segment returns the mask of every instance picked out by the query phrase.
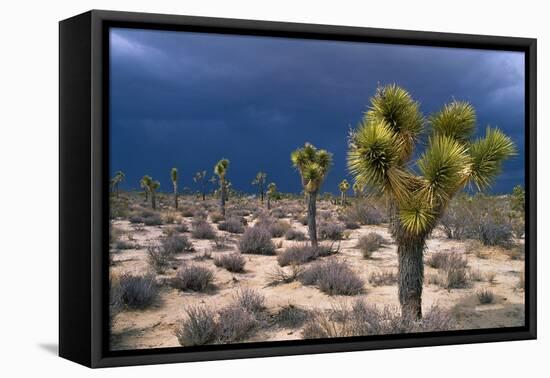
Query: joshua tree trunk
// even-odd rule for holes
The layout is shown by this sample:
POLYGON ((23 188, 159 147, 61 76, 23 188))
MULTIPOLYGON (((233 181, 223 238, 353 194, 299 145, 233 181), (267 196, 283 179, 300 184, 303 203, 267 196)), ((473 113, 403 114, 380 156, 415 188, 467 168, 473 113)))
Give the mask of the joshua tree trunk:
POLYGON ((202 200, 205 201, 205 195, 206 197, 205 191, 203 188, 202 195, 202 200))
POLYGON ((153 191, 151 194, 152 209, 155 210, 156 208, 156 195, 153 191))
POLYGON ((177 211, 178 207, 178 199, 177 186, 178 185, 174 184, 174 196, 175 208, 177 211))
POLYGON ((119 184, 115 185, 116 197, 117 198, 119 198, 119 189, 118 185, 119 184))
POLYGON ((226 189, 225 184, 223 181, 221 184, 220 203, 220 210, 223 217, 225 217, 225 211, 226 193, 226 189))
POLYGON ((407 238, 398 242, 398 291, 402 314, 403 318, 410 320, 417 320, 422 318, 422 297, 424 270, 423 259, 423 253, 425 246, 425 237, 416 237, 414 238, 407 238))
POLYGON ((267 209, 270 210, 271 206, 270 202, 270 198, 268 194, 267 201, 267 209))
POLYGON ((263 186, 264 185, 260 184, 260 193, 261 201, 262 205, 264 201, 264 191, 263 186))
POLYGON ((345 201, 344 192, 341 192, 341 204, 343 205, 345 201))
POLYGON ((316 222, 316 202, 317 192, 311 192, 308 196, 308 231, 312 246, 317 247, 318 245, 317 235, 316 222))
POLYGON ((148 202, 148 191, 146 190, 144 191, 145 195, 145 202, 148 202))

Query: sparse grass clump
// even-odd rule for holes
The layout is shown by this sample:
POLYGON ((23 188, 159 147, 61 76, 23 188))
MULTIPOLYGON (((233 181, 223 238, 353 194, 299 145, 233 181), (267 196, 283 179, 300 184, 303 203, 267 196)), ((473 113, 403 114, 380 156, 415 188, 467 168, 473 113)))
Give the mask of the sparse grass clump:
POLYGON ((236 305, 231 305, 223 308, 219 311, 218 330, 218 336, 217 334, 218 341, 223 343, 239 341, 245 339, 257 325, 258 322, 253 314, 248 311, 244 308, 236 305))
POLYGON ((282 208, 275 208, 271 210, 271 216, 272 216, 276 218, 282 218, 286 217, 286 213, 284 209, 282 208))
POLYGON ((278 220, 278 221, 271 223, 268 227, 272 237, 276 238, 281 237, 290 229, 290 224, 286 221, 278 220))
POLYGON ((328 260, 323 262, 317 263, 311 266, 303 272, 299 279, 305 285, 316 285, 322 291, 330 295, 356 295, 362 293, 364 288, 364 283, 360 277, 344 262, 336 260, 328 260))
POLYGON ((306 236, 302 231, 296 230, 292 228, 289 228, 284 235, 286 240, 289 240, 302 241, 306 240, 306 236))
POLYGON ((216 238, 216 233, 212 226, 207 222, 204 220, 195 220, 192 225, 193 226, 192 235, 194 238, 201 239, 207 239, 211 240, 216 238))
POLYGON ((190 306, 185 310, 186 314, 186 319, 181 323, 180 327, 176 330, 175 334, 181 346, 186 346, 203 345, 212 343, 218 338, 218 325, 215 319, 216 313, 208 308, 201 306, 190 306))
POLYGON ((283 267, 288 265, 297 264, 304 264, 311 261, 318 259, 316 258, 327 256, 336 253, 336 251, 332 249, 332 246, 318 245, 320 246, 315 247, 308 244, 303 244, 301 245, 295 245, 288 248, 282 252, 278 253, 277 260, 279 265, 283 267))
POLYGON ((113 249, 120 250, 134 249, 137 247, 136 244, 130 241, 122 240, 115 240, 112 244, 113 249))
POLYGON ((218 267, 223 268, 231 272, 239 273, 244 271, 244 267, 246 262, 245 258, 239 253, 233 253, 229 254, 225 254, 218 256, 214 257, 214 264, 218 267))
POLYGON ((462 254, 454 252, 438 252, 431 255, 426 260, 427 265, 440 271, 438 279, 434 278, 432 282, 437 283, 447 289, 460 288, 467 287, 469 275, 467 268, 467 259, 462 254))
POLYGON ((319 224, 318 229, 319 236, 321 239, 336 240, 342 240, 344 236, 344 232, 345 228, 342 224, 336 223, 323 222, 319 224))
POLYGON ((393 285, 397 283, 397 277, 396 273, 392 270, 383 270, 378 272, 374 272, 368 277, 368 282, 374 286, 389 286, 393 285))
POLYGON ((222 214, 218 212, 215 212, 210 214, 210 218, 212 222, 212 223, 216 224, 224 220, 224 216, 222 214))
POLYGON ((238 244, 239 249, 241 253, 250 254, 271 255, 275 255, 275 246, 271 239, 271 234, 266 228, 257 226, 246 229, 240 240, 238 244))
POLYGON ((230 239, 226 236, 222 235, 221 236, 217 236, 214 240, 214 248, 217 250, 225 250, 229 248, 229 243, 230 239))
POLYGON ((494 299, 494 295, 492 291, 488 289, 482 289, 476 293, 477 296, 480 303, 481 304, 488 304, 493 303, 494 299))
POLYGON ((154 246, 149 246, 147 249, 147 261, 152 270, 159 274, 163 274, 166 270, 170 263, 170 261, 173 255, 166 249, 162 247, 154 246))
POLYGON ((226 231, 231 233, 240 234, 244 233, 245 228, 244 227, 242 222, 237 218, 232 217, 218 223, 218 229, 222 231, 226 231))
POLYGON ((142 223, 148 226, 162 225, 162 220, 160 214, 154 211, 147 209, 138 214, 131 215, 129 219, 130 223, 138 224, 142 223))
POLYGON ((372 257, 372 253, 378 250, 382 246, 384 242, 384 238, 379 234, 374 232, 371 232, 366 235, 360 237, 357 244, 357 248, 359 248, 364 258, 368 259, 372 257))
POLYGON ((172 255, 183 252, 189 252, 194 251, 194 247, 192 242, 184 235, 173 235, 161 239, 161 244, 162 248, 167 252, 165 253, 172 255))
POLYGON ((265 307, 265 297, 257 291, 253 289, 247 288, 241 288, 234 296, 234 302, 239 306, 251 313, 260 313, 265 307))
POLYGON ((118 287, 119 293, 118 297, 121 303, 125 307, 135 309, 142 309, 150 306, 158 298, 158 287, 156 283, 155 278, 153 275, 136 276, 128 274, 123 274, 118 281, 118 287))
POLYGON ((194 216, 196 210, 194 207, 190 206, 185 206, 181 208, 181 215, 184 217, 190 218, 194 216))
POLYGON ((309 311, 306 310, 294 305, 290 304, 281 308, 278 312, 275 317, 275 321, 281 326, 285 328, 289 328, 293 329, 302 326, 307 319, 309 315, 309 311))
POLYGON ((268 286, 275 286, 280 284, 284 284, 296 281, 305 269, 293 263, 290 267, 290 271, 285 270, 280 268, 276 268, 269 273, 268 274, 268 279, 269 281, 268 286))
POLYGON ((214 276, 212 271, 199 265, 190 264, 186 264, 179 268, 173 280, 173 286, 179 290, 190 291, 205 292, 212 288, 213 280, 214 276))

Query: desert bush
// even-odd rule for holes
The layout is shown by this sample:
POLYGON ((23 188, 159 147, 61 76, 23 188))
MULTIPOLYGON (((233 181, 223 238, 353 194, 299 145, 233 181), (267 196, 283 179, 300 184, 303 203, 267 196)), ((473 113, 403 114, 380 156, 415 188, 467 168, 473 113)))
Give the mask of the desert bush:
POLYGON ((309 315, 308 311, 297 306, 290 304, 281 308, 278 312, 275 317, 275 321, 281 326, 287 328, 297 328, 303 325, 309 315))
POLYGON ((138 309, 142 309, 147 307, 154 303, 158 296, 158 288, 154 276, 149 274, 144 276, 136 276, 125 274, 119 278, 118 289, 119 287, 120 301, 125 307, 138 309))
POLYGON ((475 270, 471 269, 470 268, 468 276, 471 281, 474 281, 479 282, 483 281, 483 276, 482 272, 478 269, 475 270))
POLYGON ((182 216, 185 217, 189 218, 194 217, 195 212, 196 210, 194 207, 190 206, 183 206, 180 211, 182 216))
POLYGON ((163 223, 166 224, 174 224, 176 222, 176 218, 174 214, 170 213, 165 215, 164 214, 163 223))
POLYGON ((234 302, 239 306, 249 312, 255 314, 259 313, 264 310, 265 306, 265 297, 253 289, 247 288, 243 288, 238 290, 234 296, 234 302))
POLYGON ((304 271, 300 277, 300 281, 305 285, 316 285, 322 291, 330 295, 355 295, 363 293, 364 283, 346 263, 336 260, 328 260, 324 262, 314 264, 304 271))
POLYGON ((467 241, 465 248, 465 253, 468 254, 473 254, 477 255, 485 248, 482 242, 478 240, 472 240, 468 242, 467 241))
POLYGON ((446 289, 461 288, 466 287, 468 283, 468 273, 466 269, 461 267, 455 267, 451 266, 444 270, 444 274, 443 278, 444 278, 443 284, 446 289))
POLYGON ((462 254, 454 252, 438 252, 430 255, 426 260, 426 264, 431 267, 440 270, 439 284, 448 289, 465 287, 467 285, 469 276, 467 268, 467 261, 462 254))
POLYGON ((185 309, 186 317, 176 331, 175 334, 181 346, 189 346, 209 344, 215 342, 218 337, 218 325, 215 319, 215 312, 205 307, 192 306, 185 309))
POLYGON ((244 232, 244 227, 242 223, 239 219, 232 217, 226 220, 219 222, 218 227, 219 230, 230 232, 230 233, 241 234, 244 232))
POLYGON ((347 230, 352 230, 359 229, 360 227, 359 223, 349 219, 344 219, 342 221, 344 225, 347 230))
POLYGON ((488 283, 492 285, 493 284, 496 282, 496 273, 491 271, 492 272, 488 272, 485 274, 485 278, 488 283))
POLYGON ((186 251, 187 252, 194 251, 194 247, 192 242, 184 235, 173 235, 161 239, 161 244, 162 248, 167 252, 165 253, 172 255, 186 251))
POLYGON ((215 212, 210 214, 210 218, 212 222, 212 223, 216 224, 224 220, 224 216, 222 214, 218 212, 215 212))
POLYGON ((285 218, 287 214, 283 208, 275 208, 271 210, 271 216, 275 217, 276 218, 285 218))
POLYGON ((212 226, 207 222, 204 220, 195 220, 192 224, 193 227, 192 234, 193 237, 199 239, 215 239, 216 235, 216 233, 212 226))
POLYGON ((494 295, 492 291, 488 289, 480 289, 476 294, 481 305, 482 304, 488 304, 493 303, 494 299, 494 295))
POLYGON ((269 225, 268 229, 271 234, 272 237, 276 238, 281 237, 290 229, 290 225, 288 222, 279 220, 269 225))
POLYGON ((258 227, 257 226, 246 229, 240 240, 238 244, 239 250, 243 253, 250 254, 271 255, 275 254, 275 246, 272 241, 270 232, 264 227, 258 227))
POLYGON ((280 268, 276 268, 267 274, 268 281, 268 286, 275 286, 280 284, 284 284, 296 281, 305 269, 295 264, 290 265, 290 271, 285 270, 280 268))
POLYGON ((223 343, 239 341, 245 339, 257 325, 258 323, 254 315, 242 307, 235 305, 231 305, 224 308, 219 311, 218 330, 217 341, 223 343))
POLYGON ((480 223, 479 229, 479 237, 484 245, 493 246, 499 246, 508 247, 511 245, 513 236, 512 229, 510 225, 506 223, 494 223, 489 220, 480 223))
POLYGON ((193 219, 196 221, 206 221, 208 217, 208 213, 203 209, 196 209, 193 214, 193 219))
POLYGON ((346 208, 341 217, 346 220, 350 222, 358 223, 364 225, 377 225, 382 223, 385 219, 383 212, 376 206, 369 204, 369 200, 359 200, 353 202, 352 205, 346 208))
POLYGON ((462 254, 455 252, 434 252, 426 259, 425 263, 429 266, 435 269, 446 269, 450 266, 459 267, 465 268, 467 265, 467 261, 462 254))
POLYGON ((301 215, 298 219, 298 220, 301 224, 305 226, 308 225, 308 218, 307 214, 305 214, 301 215))
POLYGON ((203 261, 212 259, 212 253, 209 251, 205 251, 201 254, 197 255, 193 257, 193 261, 203 261))
POLYGON ((320 239, 337 240, 342 240, 344 235, 344 231, 345 229, 343 225, 338 223, 321 222, 318 226, 318 231, 320 239))
POLYGON ((167 249, 161 247, 155 246, 149 246, 147 249, 147 261, 149 265, 155 272, 160 274, 164 273, 167 267, 169 266, 172 255, 167 249))
POLYGON ((301 245, 294 245, 279 253, 277 257, 277 261, 279 265, 283 267, 288 265, 297 264, 304 264, 308 262, 312 261, 320 257, 327 256, 337 252, 331 248, 333 246, 320 245, 316 247, 306 244, 301 245))
POLYGON ((244 257, 239 253, 233 253, 229 254, 225 254, 218 256, 214 257, 214 263, 217 267, 221 267, 231 272, 243 272, 246 261, 244 257))
POLYGON ((291 240, 302 241, 306 240, 306 236, 302 231, 296 230, 292 228, 289 228, 284 235, 286 240, 291 240))
POLYGON ((203 292, 208 290, 212 287, 214 275, 211 270, 198 265, 190 264, 185 264, 179 268, 173 280, 173 286, 178 289, 185 291, 185 290, 203 292))
POLYGON ((188 225, 185 223, 179 223, 181 224, 177 224, 174 228, 174 230, 180 233, 184 233, 189 231, 188 225))
POLYGON ((222 236, 216 236, 214 239, 214 248, 217 250, 224 250, 229 248, 229 243, 230 239, 226 236, 224 235, 220 235, 222 236))
POLYGON ((121 218, 125 218, 128 216, 129 208, 129 202, 127 198, 121 197, 116 198, 111 196, 109 209, 110 211, 110 219, 121 218))
POLYGON ((373 252, 378 250, 382 246, 384 242, 384 238, 379 234, 374 232, 369 233, 360 237, 356 246, 361 252, 364 258, 367 259, 371 258, 373 252))
POLYGON ((162 220, 160 214, 156 212, 149 210, 143 210, 141 213, 132 215, 129 219, 130 223, 137 224, 142 223, 148 226, 162 225, 162 220))
POLYGON ((518 244, 508 250, 507 249, 507 254, 510 259, 513 260, 524 260, 525 256, 525 246, 521 244, 518 244))
POLYGON ((112 244, 112 248, 117 250, 121 250, 134 249, 138 247, 136 244, 130 241, 122 240, 118 239, 120 240, 115 240, 112 244))
POLYGON ((397 277, 396 273, 392 270, 383 270, 378 272, 374 272, 368 277, 368 282, 374 286, 389 286, 393 285, 397 283, 397 277))

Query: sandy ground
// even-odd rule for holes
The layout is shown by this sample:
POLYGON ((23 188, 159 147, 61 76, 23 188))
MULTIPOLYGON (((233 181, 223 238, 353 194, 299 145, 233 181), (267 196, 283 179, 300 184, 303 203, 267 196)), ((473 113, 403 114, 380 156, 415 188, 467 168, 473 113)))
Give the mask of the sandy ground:
MULTIPOLYGON (((112 331, 112 349, 158 348, 179 346, 174 330, 185 315, 184 308, 192 304, 202 304, 220 308, 229 303, 237 290, 242 287, 249 287, 259 291, 265 296, 268 313, 275 314, 282 306, 293 304, 312 310, 329 309, 338 301, 352 301, 359 298, 378 306, 390 305, 398 306, 397 285, 387 286, 374 286, 368 283, 369 276, 372 272, 389 269, 397 271, 397 247, 391 240, 387 226, 363 226, 359 229, 353 230, 347 239, 341 241, 339 254, 326 258, 344 259, 365 280, 365 292, 355 297, 329 296, 312 286, 305 286, 298 282, 268 287, 270 275, 278 266, 275 256, 246 255, 245 273, 231 273, 214 265, 213 260, 196 261, 192 262, 207 267, 213 271, 216 289, 207 293, 183 292, 162 284, 159 301, 147 309, 138 311, 126 310, 116 315, 112 331), (372 259, 365 260, 355 246, 359 237, 373 231, 381 234, 390 242, 374 253, 372 259)), ((524 291, 518 288, 519 277, 524 266, 524 260, 511 260, 502 249, 495 248, 486 251, 483 259, 471 254, 466 255, 470 269, 479 271, 483 276, 495 273, 494 283, 472 281, 468 288, 448 290, 430 282, 429 277, 438 273, 426 265, 423 295, 423 310, 427 311, 433 304, 452 311, 461 329, 522 326, 524 322, 524 291), (480 305, 476 293, 480 288, 490 288, 495 295, 495 300, 492 304, 480 305)), ((146 246, 158 244, 164 228, 173 226, 140 226, 138 231, 128 220, 114 220, 111 225, 122 232, 121 240, 129 238, 139 245, 139 249, 112 251, 111 276, 124 273, 144 274, 149 271, 146 255, 146 246)), ((164 275, 157 275, 157 281, 161 283, 175 274, 179 261, 190 259, 210 250, 213 255, 237 251, 234 243, 229 250, 217 251, 213 246, 213 241, 193 239, 187 232, 197 251, 179 254, 172 266, 164 275)), ((301 339, 300 329, 286 329, 274 325, 258 332, 245 341, 263 341, 301 339)), ((436 231, 428 241, 426 254, 441 251, 464 252, 467 241, 454 241, 445 238, 436 231)), ((279 251, 297 242, 274 238, 279 251)), ((306 227, 291 218, 284 218, 296 229, 307 233, 306 227)), ((220 231, 213 225, 218 235, 225 235, 237 242, 239 236, 220 231)), ((190 224, 192 218, 182 218, 181 222, 190 224)))

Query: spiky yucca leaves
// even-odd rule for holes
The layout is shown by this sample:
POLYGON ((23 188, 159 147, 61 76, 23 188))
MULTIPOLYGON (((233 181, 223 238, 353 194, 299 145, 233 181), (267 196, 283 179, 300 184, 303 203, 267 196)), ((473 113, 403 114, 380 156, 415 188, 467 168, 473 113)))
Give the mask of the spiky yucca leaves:
POLYGON ((171 180, 173 184, 174 198, 175 209, 177 210, 178 208, 178 189, 177 191, 178 184, 177 186, 178 178, 178 172, 177 168, 172 168, 171 171, 171 180))
POLYGON ((216 164, 214 168, 214 172, 218 177, 220 188, 220 210, 221 214, 225 217, 225 205, 227 193, 228 185, 226 182, 226 175, 229 165, 229 159, 220 159, 216 164))
POLYGON ((426 238, 435 226, 450 200, 468 184, 473 183, 480 189, 486 189, 499 173, 504 160, 516 153, 512 140, 497 129, 488 128, 485 137, 472 140, 476 124, 475 108, 465 102, 452 101, 428 119, 431 128, 427 146, 417 162, 418 171, 412 171, 410 159, 425 123, 417 104, 405 90, 394 85, 378 89, 364 118, 358 128, 350 133, 348 155, 348 167, 358 185, 372 188, 385 195, 390 202, 393 234, 398 244, 399 268, 399 299, 404 317, 421 318, 421 299, 423 279, 423 267, 422 258, 426 238))
POLYGON ((145 196, 145 202, 147 202, 148 201, 149 187, 152 180, 152 179, 150 176, 146 175, 144 175, 140 181, 140 187, 144 190, 145 196))
POLYGON ((346 198, 346 192, 349 190, 350 186, 347 180, 345 178, 343 181, 339 183, 339 189, 341 192, 341 201, 342 205, 345 204, 346 198))
POLYGON ((277 192, 277 188, 276 184, 272 182, 273 183, 268 184, 267 189, 267 209, 270 210, 271 206, 271 200, 275 198, 277 192))
POLYGON ((291 153, 291 160, 294 167, 299 171, 303 188, 308 197, 308 230, 310 239, 313 246, 318 246, 316 224, 316 201, 317 195, 322 184, 325 179, 332 164, 332 154, 322 149, 318 149, 309 143, 305 143, 304 147, 296 150, 291 153))
POLYGON ((258 190, 260 194, 262 204, 264 200, 265 186, 267 178, 267 174, 261 171, 256 174, 256 175, 253 181, 252 180, 252 185, 256 185, 258 186, 258 190))
MULTIPOLYGON (((207 188, 209 182, 207 179, 207 174, 206 170, 202 170, 204 171, 200 171, 196 172, 193 178, 194 182, 200 185, 202 197, 202 200, 205 201, 206 194, 207 188)), ((215 176, 211 178, 215 180, 215 176)))

